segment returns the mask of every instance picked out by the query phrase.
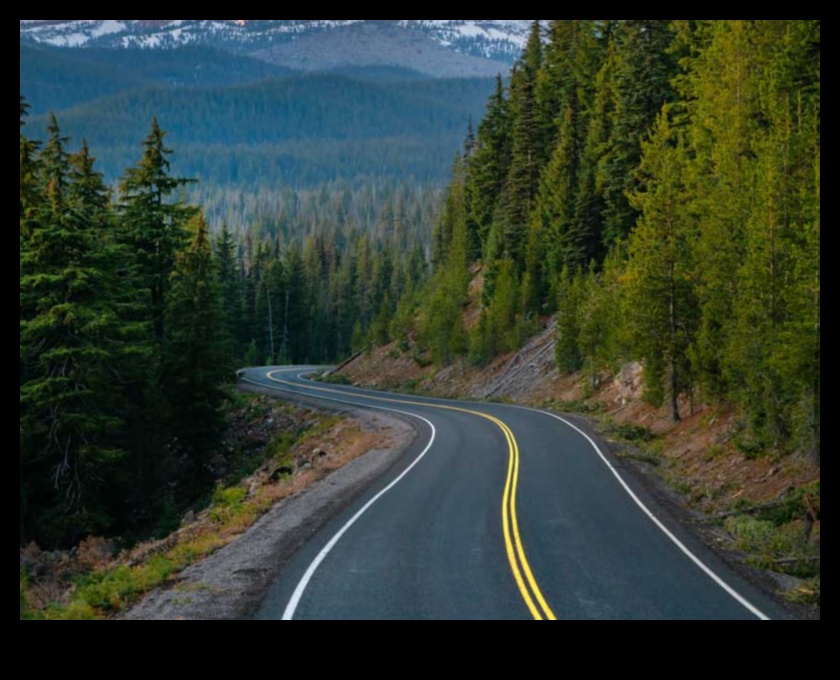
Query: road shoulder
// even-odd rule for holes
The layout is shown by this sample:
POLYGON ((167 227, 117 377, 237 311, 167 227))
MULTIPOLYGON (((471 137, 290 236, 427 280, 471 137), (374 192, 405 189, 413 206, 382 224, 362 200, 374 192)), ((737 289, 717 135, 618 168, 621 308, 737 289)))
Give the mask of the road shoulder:
MULTIPOLYGON (((178 580, 167 588, 154 591, 121 617, 128 620, 233 620, 250 618, 258 608, 276 576, 300 548, 319 530, 356 500, 367 488, 391 469, 411 447, 419 435, 409 420, 394 415, 342 409, 342 415, 354 419, 363 428, 387 433, 390 447, 370 451, 300 493, 277 504, 252 527, 224 548, 184 571, 178 580)), ((266 394, 278 396, 269 389, 266 394)))

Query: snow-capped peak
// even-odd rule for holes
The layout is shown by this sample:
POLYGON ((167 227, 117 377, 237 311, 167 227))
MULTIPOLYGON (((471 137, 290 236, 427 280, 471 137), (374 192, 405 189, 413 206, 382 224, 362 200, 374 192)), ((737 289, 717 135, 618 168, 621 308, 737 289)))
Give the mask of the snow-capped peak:
MULTIPOLYGON (((282 44, 308 33, 328 31, 371 20, 20 20, 20 39, 63 47, 124 47, 167 48, 193 44, 208 45, 247 52, 282 44)), ((526 39, 531 20, 383 20, 403 29, 421 32, 447 48, 466 54, 509 62, 518 55, 526 39)))

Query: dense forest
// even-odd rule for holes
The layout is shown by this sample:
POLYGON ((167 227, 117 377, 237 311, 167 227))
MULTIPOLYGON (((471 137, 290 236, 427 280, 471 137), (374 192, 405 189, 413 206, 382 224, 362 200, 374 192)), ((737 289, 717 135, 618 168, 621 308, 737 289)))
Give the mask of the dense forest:
POLYGON ((218 202, 219 220, 255 213, 253 223, 211 234, 204 212, 183 200, 196 184, 172 173, 166 135, 155 122, 144 142, 140 162, 126 171, 113 191, 107 187, 86 144, 74 154, 53 117, 44 142, 33 141, 23 133, 28 104, 20 97, 20 540, 48 546, 69 545, 90 534, 119 535, 129 539, 172 529, 185 508, 205 497, 214 483, 212 459, 220 452, 226 384, 233 380, 234 369, 244 365, 332 362, 377 339, 384 343, 400 297, 418 289, 427 277, 428 233, 439 192, 401 185, 375 185, 352 195, 346 186, 310 192, 270 192, 261 198, 227 191, 218 202))
POLYGON ((668 404, 675 421, 697 402, 733 404, 745 417, 739 443, 744 450, 807 451, 820 456, 820 21, 556 21, 536 26, 523 56, 515 66, 508 89, 500 81, 483 120, 457 160, 433 242, 434 273, 429 288, 413 301, 417 312, 406 337, 404 324, 393 327, 395 339, 413 338, 438 363, 461 356, 481 365, 499 354, 516 350, 547 316, 557 314, 557 361, 562 372, 586 371, 596 388, 600 376, 633 359, 644 364, 647 399, 654 405, 668 404), (463 314, 470 282, 478 270, 483 275, 483 307, 479 323, 466 327, 463 314))
POLYGON ((306 74, 276 67, 249 57, 198 47, 163 50, 75 50, 20 44, 20 87, 32 107, 28 127, 33 138, 45 138, 52 112, 60 119, 63 131, 77 143, 83 139, 97 152, 98 166, 108 184, 117 180, 134 159, 136 141, 142 138, 153 115, 164 124, 183 174, 199 180, 205 205, 218 190, 295 188, 310 189, 337 182, 351 183, 354 189, 385 181, 445 184, 452 152, 460 142, 468 118, 481 116, 493 79, 433 79, 408 69, 385 67, 347 67, 330 72, 306 74))

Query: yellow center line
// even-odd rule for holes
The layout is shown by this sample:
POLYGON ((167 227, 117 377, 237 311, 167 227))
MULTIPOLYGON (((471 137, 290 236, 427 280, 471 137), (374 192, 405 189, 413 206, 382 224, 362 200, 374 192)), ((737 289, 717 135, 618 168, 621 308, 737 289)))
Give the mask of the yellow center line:
POLYGON ((504 537, 508 559, 514 579, 526 605, 534 619, 539 621, 546 620, 556 621, 557 619, 540 590, 526 556, 518 522, 517 507, 517 498, 520 468, 520 451, 512 431, 504 422, 488 414, 457 407, 365 395, 321 387, 299 385, 274 377, 282 371, 272 371, 266 376, 269 380, 292 387, 302 387, 309 390, 355 397, 388 403, 424 407, 459 412, 479 417, 491 421, 502 430, 509 447, 509 464, 503 499, 502 516, 504 537))

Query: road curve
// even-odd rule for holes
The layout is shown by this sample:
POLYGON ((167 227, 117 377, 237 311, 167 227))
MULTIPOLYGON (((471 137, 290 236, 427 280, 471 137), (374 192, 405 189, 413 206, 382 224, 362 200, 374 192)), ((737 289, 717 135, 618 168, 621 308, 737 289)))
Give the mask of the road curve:
POLYGON ((439 400, 313 383, 303 377, 311 368, 248 369, 242 379, 276 391, 279 396, 291 394, 322 402, 398 413, 414 421, 421 435, 412 449, 386 476, 308 542, 278 576, 256 618, 268 620, 762 620, 786 618, 784 611, 738 576, 657 507, 595 440, 576 424, 551 413, 513 406, 439 400))

